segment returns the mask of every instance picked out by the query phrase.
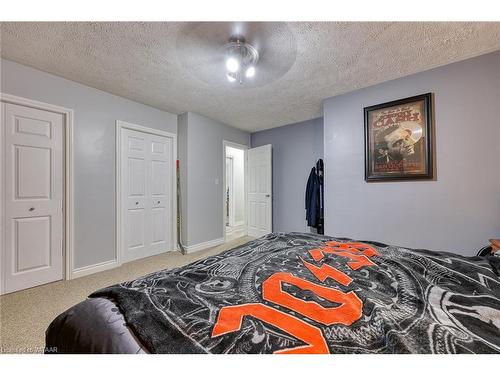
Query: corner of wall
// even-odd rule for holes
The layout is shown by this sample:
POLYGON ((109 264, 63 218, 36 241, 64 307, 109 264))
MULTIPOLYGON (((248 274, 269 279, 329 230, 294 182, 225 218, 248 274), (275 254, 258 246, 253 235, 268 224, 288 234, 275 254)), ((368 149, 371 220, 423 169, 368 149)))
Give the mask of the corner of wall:
POLYGON ((180 196, 180 213, 181 233, 180 240, 183 245, 187 245, 187 228, 188 208, 187 210, 188 201, 187 197, 188 193, 187 173, 188 153, 187 133, 188 121, 188 112, 183 113, 178 115, 177 120, 177 126, 178 146, 177 157, 179 161, 180 196))

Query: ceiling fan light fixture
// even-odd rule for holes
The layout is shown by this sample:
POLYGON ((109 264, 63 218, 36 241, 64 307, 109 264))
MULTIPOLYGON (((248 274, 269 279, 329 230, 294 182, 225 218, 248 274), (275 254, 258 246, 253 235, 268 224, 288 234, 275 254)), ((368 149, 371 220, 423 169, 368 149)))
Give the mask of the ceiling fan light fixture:
POLYGON ((245 73, 246 78, 251 78, 255 76, 255 73, 256 71, 254 66, 249 66, 251 67, 248 67, 245 73))
POLYGON ((226 60, 226 67, 229 72, 233 73, 237 72, 240 68, 240 64, 237 58, 233 57, 228 57, 226 60))
POLYGON ((226 56, 225 60, 226 76, 230 83, 237 81, 241 84, 245 83, 245 79, 254 77, 256 73, 255 65, 257 64, 259 57, 258 51, 251 44, 247 43, 244 37, 240 36, 232 36, 224 47, 226 56))

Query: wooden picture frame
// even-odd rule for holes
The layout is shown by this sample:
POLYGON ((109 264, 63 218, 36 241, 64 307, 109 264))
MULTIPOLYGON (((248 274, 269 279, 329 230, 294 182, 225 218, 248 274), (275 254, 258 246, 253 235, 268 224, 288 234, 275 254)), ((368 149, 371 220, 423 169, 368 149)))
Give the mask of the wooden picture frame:
POLYGON ((432 103, 432 93, 428 93, 420 95, 401 99, 364 108, 365 142, 365 181, 369 182, 378 181, 387 181, 433 179, 433 138, 432 103))

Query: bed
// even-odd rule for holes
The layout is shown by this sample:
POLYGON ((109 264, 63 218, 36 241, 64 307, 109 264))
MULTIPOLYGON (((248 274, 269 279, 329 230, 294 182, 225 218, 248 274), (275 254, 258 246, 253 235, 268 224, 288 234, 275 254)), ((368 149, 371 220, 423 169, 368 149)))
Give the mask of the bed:
POLYGON ((164 270, 96 291, 86 300, 64 312, 51 323, 46 332, 46 353, 274 353, 279 354, 326 353, 500 353, 500 260, 496 257, 465 257, 450 253, 411 249, 368 241, 361 241, 300 233, 273 233, 228 251, 173 270, 164 270))

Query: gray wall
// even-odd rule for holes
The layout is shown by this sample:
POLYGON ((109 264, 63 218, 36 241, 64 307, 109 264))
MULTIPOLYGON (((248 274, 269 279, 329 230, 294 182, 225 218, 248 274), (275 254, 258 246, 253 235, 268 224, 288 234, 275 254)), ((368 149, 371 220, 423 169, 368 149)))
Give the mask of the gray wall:
POLYGON ((6 60, 1 60, 1 92, 74 109, 74 132, 75 226, 75 256, 74 260, 76 268, 94 264, 115 258, 115 121, 120 120, 175 133, 177 125, 177 116, 157 109, 116 96, 37 70, 6 60))
POLYGON ((273 231, 292 231, 309 232, 305 219, 305 188, 310 171, 318 159, 323 157, 323 118, 312 120, 262 131, 251 134, 251 146, 255 147, 272 143, 273 171, 273 231))
POLYGON ((179 131, 182 137, 186 136, 185 146, 188 150, 179 150, 178 154, 182 165, 185 170, 181 177, 185 174, 185 180, 181 186, 181 197, 182 201, 184 230, 182 236, 184 245, 191 246, 205 242, 219 239, 223 237, 223 170, 225 163, 223 156, 223 140, 229 141, 245 145, 250 145, 250 134, 240 130, 195 113, 189 112, 180 116, 179 125, 179 131))
POLYGON ((451 251, 471 256, 491 238, 498 238, 500 234, 500 118, 497 113, 500 106, 500 51, 468 60, 377 85, 340 96, 330 98, 324 101, 325 189, 326 234, 372 240, 412 247, 451 251), (364 178, 363 107, 433 91, 435 97, 436 181, 365 183, 364 178))

